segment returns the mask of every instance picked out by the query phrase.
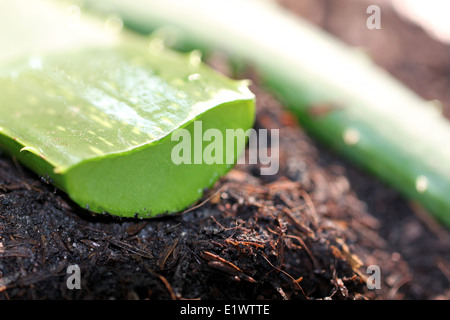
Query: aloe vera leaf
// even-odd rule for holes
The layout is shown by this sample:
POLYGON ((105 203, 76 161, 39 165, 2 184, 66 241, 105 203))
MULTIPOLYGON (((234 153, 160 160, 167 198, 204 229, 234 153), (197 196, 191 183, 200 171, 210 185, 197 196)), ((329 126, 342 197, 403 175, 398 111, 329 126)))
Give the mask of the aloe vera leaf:
MULTIPOLYGON (((247 129, 252 127, 254 119, 254 96, 248 89, 247 82, 231 80, 219 74, 200 62, 198 54, 181 54, 161 47, 158 39, 145 39, 125 32, 110 34, 94 21, 83 21, 76 31, 64 27, 64 10, 44 1, 20 1, 0 4, 1 12, 7 12, 15 18, 8 21, 8 30, 14 30, 19 37, 9 43, 6 28, 0 28, 0 48, 9 47, 15 54, 4 54, 0 60, 0 147, 64 191, 79 205, 94 212, 130 217, 146 217, 183 210, 202 196, 204 188, 212 186, 217 179, 228 171, 232 165, 226 162, 207 164, 175 164, 171 158, 172 149, 180 142, 170 139, 177 129, 184 128, 195 138, 195 121, 201 121, 203 132, 209 129, 220 130, 224 136, 227 129, 247 129), (30 46, 30 38, 38 45, 30 46), (25 11, 18 3, 27 5, 25 11), (35 30, 32 25, 41 26, 35 30)), ((235 160, 242 150, 226 145, 223 154, 232 152, 235 160)))
POLYGON ((179 1, 136 0, 130 3, 117 0, 108 1, 108 6, 102 1, 83 0, 85 6, 99 12, 113 12, 122 17, 126 25, 145 33, 161 27, 171 31, 172 40, 178 48, 196 47, 208 50, 219 49, 228 53, 232 59, 248 63, 256 68, 265 84, 275 92, 298 117, 302 125, 311 133, 325 143, 376 175, 408 198, 418 202, 444 224, 450 227, 450 147, 450 127, 448 121, 426 101, 408 89, 375 64, 366 56, 357 50, 349 47, 327 34, 269 1, 203 0, 179 1))

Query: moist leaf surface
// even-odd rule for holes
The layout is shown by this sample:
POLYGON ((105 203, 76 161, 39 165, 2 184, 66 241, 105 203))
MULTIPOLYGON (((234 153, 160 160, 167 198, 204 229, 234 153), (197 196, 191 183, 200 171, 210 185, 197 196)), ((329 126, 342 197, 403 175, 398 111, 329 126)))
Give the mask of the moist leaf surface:
MULTIPOLYGON (((203 64, 197 52, 182 54, 166 49, 159 38, 146 38, 124 31, 112 34, 105 31, 99 21, 82 19, 76 26, 68 25, 64 10, 46 1, 21 1, 0 3, 1 12, 7 13, 8 28, 0 28, 0 48, 9 48, 0 52, 0 147, 17 158, 21 162, 67 193, 77 204, 94 212, 107 212, 115 215, 144 217, 182 210, 201 197, 204 189, 213 185, 216 180, 230 169, 233 163, 193 164, 186 163, 178 164, 171 159, 171 153, 177 143, 170 136, 179 128, 185 128, 193 137, 195 120, 202 121, 203 130, 216 129, 224 135, 227 129, 249 129, 253 124, 255 114, 254 95, 248 90, 248 83, 227 78, 203 64), (14 30, 16 37, 11 37, 8 30, 14 30)), ((224 146, 222 152, 233 155, 235 161, 242 150, 233 146, 224 146)), ((199 152, 205 150, 205 145, 201 145, 199 152)))
POLYGON ((83 160, 125 151, 160 139, 212 107, 241 98, 252 98, 244 83, 232 81, 212 72, 197 62, 197 55, 181 56, 166 50, 154 52, 129 44, 118 47, 106 48, 90 48, 79 52, 58 54, 45 57, 28 57, 2 67, 0 75, 0 86, 4 89, 0 98, 0 126, 30 151, 36 153, 60 168, 66 168, 83 160))

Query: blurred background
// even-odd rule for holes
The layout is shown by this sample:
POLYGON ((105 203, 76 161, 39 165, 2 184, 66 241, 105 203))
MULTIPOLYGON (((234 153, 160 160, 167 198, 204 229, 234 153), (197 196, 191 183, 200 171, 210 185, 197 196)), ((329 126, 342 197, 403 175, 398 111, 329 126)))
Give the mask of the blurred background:
POLYGON ((280 4, 288 8, 334 35, 350 45, 362 48, 380 65, 424 98, 430 100, 441 100, 445 116, 450 117, 450 64, 450 18, 450 2, 445 0, 422 1, 418 0, 316 0, 278 0, 280 4), (366 26, 367 18, 371 15, 366 13, 366 8, 371 5, 378 5, 381 10, 381 30, 369 30, 366 26))

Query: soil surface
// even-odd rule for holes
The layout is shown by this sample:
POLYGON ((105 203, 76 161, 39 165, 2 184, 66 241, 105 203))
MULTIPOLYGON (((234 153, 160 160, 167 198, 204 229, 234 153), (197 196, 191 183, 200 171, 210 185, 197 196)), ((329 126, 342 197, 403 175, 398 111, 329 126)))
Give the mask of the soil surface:
MULTIPOLYGON (((258 115, 255 128, 280 129, 280 170, 277 176, 261 176, 259 165, 238 165, 218 182, 195 206, 177 215, 146 220, 126 219, 95 215, 78 207, 64 194, 5 155, 0 156, 0 299, 275 299, 450 299, 450 237, 448 231, 434 222, 427 214, 405 201, 398 193, 314 141, 304 132, 295 119, 259 84, 257 75, 250 69, 240 76, 253 80, 252 90, 257 96, 258 115), (81 290, 69 290, 67 286, 67 267, 76 263, 81 273, 81 290), (381 289, 370 290, 366 284, 368 276, 367 266, 378 265, 381 272, 381 289)), ((438 99, 443 102, 445 115, 450 115, 450 65, 450 48, 434 40, 419 28, 400 19, 385 1, 379 3, 382 9, 382 29, 370 31, 365 27, 367 2, 359 0, 311 0, 293 1, 282 0, 282 4, 334 34, 350 44, 364 48, 376 61, 408 86, 427 99, 438 99)), ((213 55, 207 62, 224 73, 230 73, 225 56, 213 55)))

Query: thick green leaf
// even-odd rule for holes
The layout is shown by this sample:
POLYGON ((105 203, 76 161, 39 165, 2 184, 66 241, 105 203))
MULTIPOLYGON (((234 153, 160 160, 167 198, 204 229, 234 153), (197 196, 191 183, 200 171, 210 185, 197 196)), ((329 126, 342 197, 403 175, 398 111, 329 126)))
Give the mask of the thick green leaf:
MULTIPOLYGON (((45 35, 46 43, 39 52, 17 42, 11 45, 21 49, 13 56, 3 57, 0 66, 0 145, 28 166, 68 193, 75 202, 95 212, 104 212, 124 216, 146 216, 181 210, 192 203, 202 195, 204 188, 210 186, 232 166, 226 162, 210 164, 175 164, 171 158, 172 150, 180 142, 172 141, 171 136, 179 128, 185 128, 194 135, 194 121, 201 121, 203 132, 211 128, 220 130, 224 137, 226 129, 246 129, 252 126, 254 118, 254 99, 245 82, 229 80, 202 64, 197 53, 183 55, 164 49, 159 40, 139 38, 124 32, 111 35, 95 24, 83 24, 84 31, 76 35, 68 45, 58 46, 58 36, 51 38, 56 26, 61 26, 61 13, 56 10, 43 21, 33 18, 35 23, 53 21, 45 35), (102 41, 97 45, 92 37, 92 32, 102 41)), ((24 38, 31 38, 32 28, 8 26, 8 30, 21 30, 24 38)), ((224 153, 232 152, 235 160, 241 150, 224 146, 224 153)), ((27 14, 21 9, 15 11, 18 16, 27 14)), ((40 29, 35 37, 44 36, 40 29)), ((1 46, 9 45, 4 41, 1 46)))

